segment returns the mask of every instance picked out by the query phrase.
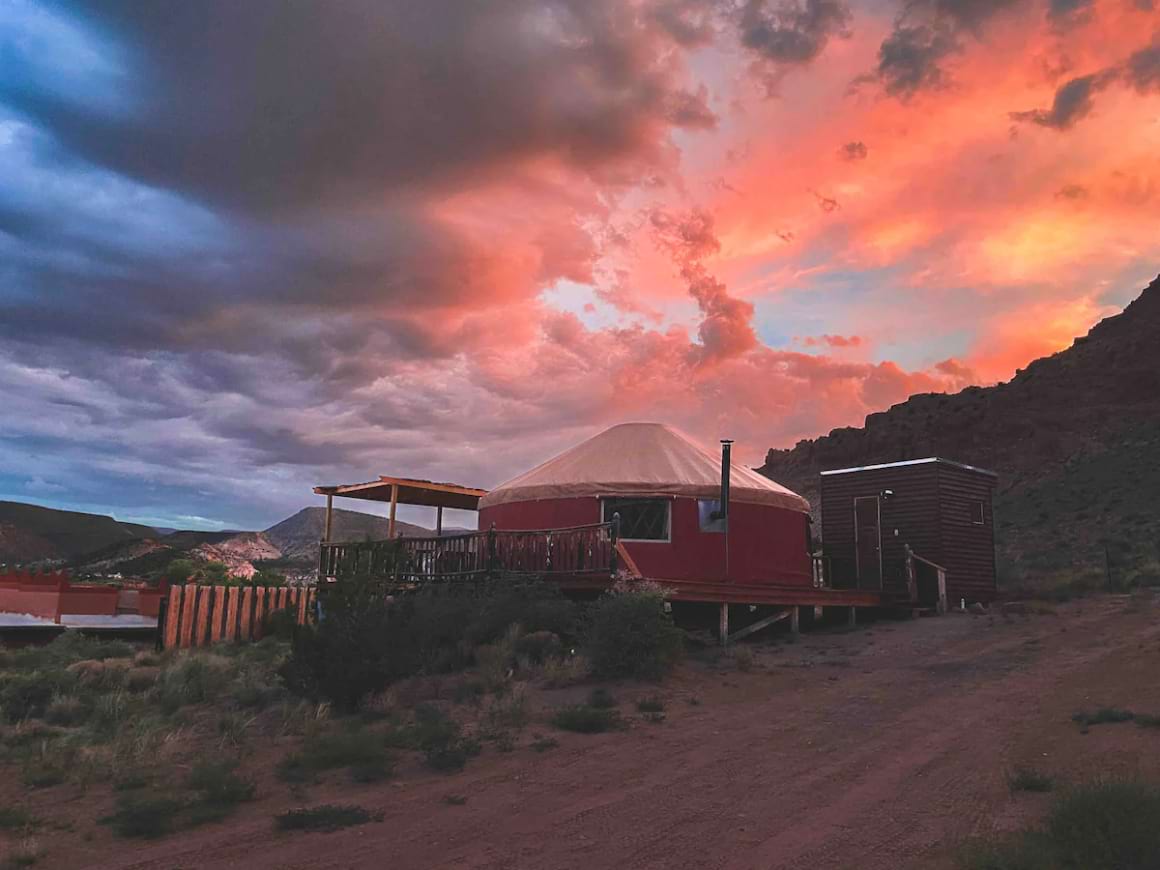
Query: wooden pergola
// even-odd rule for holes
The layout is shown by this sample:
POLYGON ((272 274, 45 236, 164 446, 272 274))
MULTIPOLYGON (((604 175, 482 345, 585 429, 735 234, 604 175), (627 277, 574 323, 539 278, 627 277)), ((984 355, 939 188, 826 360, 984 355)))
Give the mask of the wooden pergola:
POLYGON ((390 503, 388 535, 392 540, 395 536, 396 510, 398 504, 433 507, 437 508, 436 523, 436 535, 441 536, 443 509, 447 508, 476 511, 481 496, 486 495, 487 490, 463 486, 456 484, 387 476, 383 475, 377 480, 363 483, 329 486, 315 486, 313 492, 327 497, 324 532, 324 542, 331 542, 333 502, 334 496, 390 503))

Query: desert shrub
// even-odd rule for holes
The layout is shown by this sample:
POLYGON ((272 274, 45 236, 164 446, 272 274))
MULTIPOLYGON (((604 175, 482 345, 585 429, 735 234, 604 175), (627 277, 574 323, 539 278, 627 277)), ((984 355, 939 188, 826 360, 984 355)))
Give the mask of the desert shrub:
POLYGON ((7 870, 11 868, 22 868, 31 867, 38 863, 44 855, 44 851, 37 840, 29 837, 21 840, 12 847, 5 858, 0 864, 0 868, 7 870))
POLYGON ((514 624, 520 625, 524 633, 550 632, 563 637, 575 637, 578 611, 575 604, 564 597, 555 584, 512 580, 499 580, 483 590, 476 610, 472 615, 467 629, 466 640, 474 646, 495 641, 514 624))
POLYGON ((520 635, 520 625, 512 624, 501 638, 494 643, 481 646, 474 651, 480 675, 485 686, 494 691, 498 690, 505 686, 514 668, 517 646, 520 635))
POLYGON ((747 672, 752 670, 755 658, 752 649, 747 646, 738 645, 731 648, 731 654, 734 666, 740 671, 747 672))
POLYGON ((551 631, 542 630, 529 633, 519 638, 516 644, 516 654, 535 664, 541 664, 550 659, 560 657, 563 653, 563 645, 559 636, 551 631))
POLYGON ((593 674, 599 678, 632 677, 658 679, 670 669, 681 655, 682 633, 673 623, 671 615, 664 612, 664 594, 661 588, 652 584, 619 584, 593 604, 586 636, 586 644, 593 674))
POLYGON ((393 769, 393 761, 382 737, 371 732, 358 730, 346 730, 310 736, 304 742, 301 751, 287 756, 278 766, 278 776, 288 782, 301 782, 310 780, 322 771, 346 768, 354 779, 361 782, 375 781, 387 778, 393 769))
POLYGON ((1081 711, 1073 714, 1072 721, 1085 728, 1092 725, 1105 724, 1115 724, 1130 721, 1134 718, 1135 714, 1130 711, 1113 707, 1104 707, 1092 712, 1081 711))
POLYGON ((414 738, 416 746, 424 752, 426 762, 432 769, 447 772, 463 769, 468 759, 480 753, 479 740, 465 737, 459 724, 434 705, 425 704, 416 707, 414 738))
POLYGON ((552 688, 570 686, 582 681, 588 677, 590 669, 589 660, 584 656, 569 656, 565 658, 547 658, 541 667, 541 671, 545 685, 552 688))
POLYGON ((383 817, 381 813, 374 813, 355 805, 329 805, 293 810, 281 814, 276 817, 276 827, 283 831, 316 831, 331 832, 347 827, 365 824, 374 821, 381 821, 383 817))
POLYGON ((176 830, 178 817, 183 807, 181 801, 168 797, 131 793, 119 795, 114 812, 99 821, 108 826, 121 837, 134 838, 155 839, 166 835, 176 830))
POLYGON ((36 827, 38 823, 35 817, 26 807, 15 806, 0 807, 0 830, 9 831, 17 831, 26 830, 36 827))
POLYGON ((1053 781, 1051 777, 1033 769, 1020 766, 1009 772, 1007 780, 1010 791, 1045 792, 1050 791, 1053 787, 1053 781))
POLYGON ((616 699, 608 689, 603 687, 596 687, 590 693, 588 699, 588 705, 595 708, 602 709, 608 709, 616 707, 618 703, 616 699))
POLYGON ((263 619, 263 637, 271 637, 283 641, 291 641, 298 626, 297 621, 297 611, 293 608, 283 608, 268 612, 263 619))
POLYGON ((1135 721, 1138 726, 1145 728, 1160 728, 1160 716, 1148 714, 1136 714, 1135 721))
POLYGON ((57 695, 45 709, 44 719, 48 724, 71 727, 83 724, 88 718, 91 711, 88 703, 80 697, 75 695, 57 695))
POLYGON ((206 656, 188 655, 160 672, 151 695, 164 713, 171 714, 185 706, 204 703, 216 698, 230 682, 226 666, 206 656))
POLYGON ((486 687, 482 682, 475 680, 464 680, 455 685, 452 695, 453 701, 457 704, 469 703, 474 705, 478 705, 486 693, 486 687))
POLYGON ((551 721, 554 726, 563 730, 581 733, 599 733, 617 729, 623 727, 623 722, 617 709, 597 708, 586 705, 574 705, 561 708, 554 715, 551 721))
POLYGON ((526 688, 524 684, 518 684, 506 697, 494 699, 485 712, 485 719, 490 732, 496 733, 509 729, 518 731, 523 729, 530 719, 526 688))
POLYGON ((6 721, 15 723, 27 718, 42 718, 56 695, 67 693, 75 683, 74 676, 62 670, 34 670, 30 672, 19 672, 0 675, 0 711, 6 721))
POLYGON ((1111 781, 1081 787, 1062 793, 1054 802, 1043 827, 1017 833, 995 841, 972 845, 965 850, 959 863, 967 870, 1118 870, 1145 870, 1156 866, 1156 856, 1160 855, 1160 787, 1133 781, 1111 781))
POLYGON ((188 788, 196 793, 196 798, 187 809, 187 821, 193 825, 217 821, 226 818, 234 812, 238 804, 255 799, 256 786, 252 781, 242 778, 235 772, 236 764, 231 761, 211 761, 197 764, 191 771, 186 784, 188 788))
POLYGON ((637 701, 637 711, 644 713, 662 713, 665 709, 665 704, 663 700, 657 696, 648 696, 637 701))
POLYGON ((544 752, 559 746, 559 742, 556 738, 548 736, 537 736, 531 744, 531 748, 537 752, 544 752))

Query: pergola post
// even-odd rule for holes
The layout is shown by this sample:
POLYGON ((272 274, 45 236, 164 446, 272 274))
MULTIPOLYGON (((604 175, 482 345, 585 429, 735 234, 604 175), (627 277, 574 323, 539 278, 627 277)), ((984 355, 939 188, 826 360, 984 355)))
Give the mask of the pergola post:
POLYGON ((388 538, 392 540, 395 538, 396 518, 396 509, 398 500, 399 488, 398 484, 392 484, 391 489, 391 494, 388 533, 388 538))
POLYGON ((437 505, 436 527, 435 531, 436 533, 436 537, 441 537, 442 533, 443 507, 440 504, 438 507, 437 505))
POLYGON ((326 497, 326 502, 325 517, 323 539, 323 543, 330 543, 332 536, 333 502, 333 495, 328 493, 326 497))

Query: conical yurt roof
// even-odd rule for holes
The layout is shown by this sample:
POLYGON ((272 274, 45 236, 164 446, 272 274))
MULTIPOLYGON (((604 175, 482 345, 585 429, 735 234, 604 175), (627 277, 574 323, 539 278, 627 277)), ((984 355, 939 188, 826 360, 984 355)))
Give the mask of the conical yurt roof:
MULTIPOLYGON (((606 496, 680 496, 717 499, 720 493, 720 458, 679 431, 660 423, 624 423, 612 427, 493 489, 479 501, 480 509, 503 504, 548 499, 606 496)), ((730 469, 730 502, 771 505, 802 512, 809 512, 809 504, 804 498, 747 467, 733 463, 730 469)))

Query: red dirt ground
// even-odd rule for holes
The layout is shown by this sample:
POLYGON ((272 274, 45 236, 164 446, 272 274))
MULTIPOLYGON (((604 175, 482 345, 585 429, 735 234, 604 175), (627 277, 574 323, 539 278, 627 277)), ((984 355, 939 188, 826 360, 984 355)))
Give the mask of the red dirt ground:
MULTIPOLYGON (((383 822, 328 834, 278 834, 271 815, 295 805, 283 783, 262 782, 263 800, 246 806, 234 820, 148 844, 114 840, 107 832, 95 832, 89 842, 51 847, 46 866, 163 870, 175 868, 613 868, 951 868, 954 846, 965 837, 1015 828, 1041 814, 1050 796, 1008 792, 1006 771, 1027 764, 1069 783, 1115 772, 1160 778, 1160 731, 1127 724, 1101 725, 1084 734, 1069 720, 1075 711, 1112 705, 1160 715, 1160 602, 1103 598, 1059 606, 1055 615, 947 617, 875 624, 852 632, 807 634, 797 643, 758 647, 751 672, 691 661, 659 689, 668 706, 666 721, 654 725, 635 716, 630 731, 589 736, 554 732, 561 746, 539 754, 526 746, 533 734, 551 730, 529 727, 519 748, 507 755, 489 749, 458 775, 444 776, 405 766, 389 783, 370 786, 329 785, 311 789, 310 803, 352 802, 384 812, 383 822), (463 806, 444 802, 449 793, 468 798, 463 806)), ((633 685, 614 689, 626 713, 655 688, 633 685)))

